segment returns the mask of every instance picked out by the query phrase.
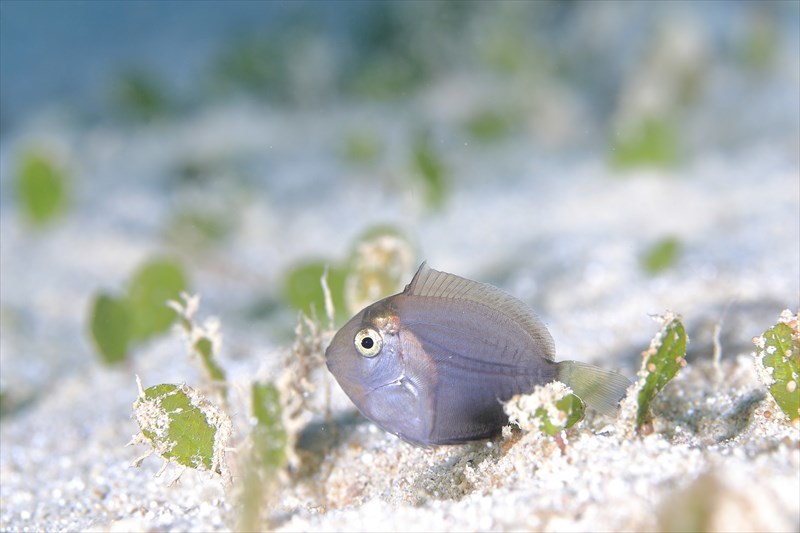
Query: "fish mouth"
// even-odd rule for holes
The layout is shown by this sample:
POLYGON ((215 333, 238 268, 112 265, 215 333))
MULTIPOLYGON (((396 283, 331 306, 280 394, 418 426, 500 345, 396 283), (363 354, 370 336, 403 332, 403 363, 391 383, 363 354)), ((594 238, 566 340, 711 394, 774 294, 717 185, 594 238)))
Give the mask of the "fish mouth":
POLYGON ((419 394, 416 386, 409 379, 404 376, 402 376, 394 380, 372 388, 365 392, 365 396, 367 396, 382 389, 386 387, 393 386, 398 386, 415 396, 419 394))
POLYGON ((367 396, 384 388, 391 385, 399 384, 399 380, 394 381, 390 382, 380 385, 379 385, 370 389, 365 392, 365 396, 367 396))
POLYGON ((337 370, 342 368, 342 363, 341 358, 331 357, 331 352, 330 348, 325 350, 324 358, 326 366, 330 372, 336 374, 337 370))

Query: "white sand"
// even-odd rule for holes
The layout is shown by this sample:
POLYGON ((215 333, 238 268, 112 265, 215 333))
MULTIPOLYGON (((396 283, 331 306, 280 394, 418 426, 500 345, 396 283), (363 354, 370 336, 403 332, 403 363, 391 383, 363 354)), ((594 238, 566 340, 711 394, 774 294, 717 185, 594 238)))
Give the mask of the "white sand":
MULTIPOLYGON (((715 529, 789 530, 800 515, 800 433, 782 420, 754 376, 749 339, 771 325, 782 308, 795 304, 798 291, 798 197, 796 161, 784 161, 778 153, 756 152, 699 164, 678 174, 636 176, 621 180, 605 176, 598 165, 577 165, 562 172, 568 179, 532 175, 515 183, 513 195, 482 182, 455 194, 447 214, 424 218, 415 226, 422 250, 433 266, 486 280, 502 265, 511 273, 500 282, 536 306, 554 333, 559 354, 622 369, 632 377, 637 369, 638 355, 658 326, 646 316, 668 307, 683 314, 691 339, 689 365, 668 388, 657 406, 656 432, 646 438, 621 438, 609 420, 586 421, 570 433, 564 455, 553 440, 533 433, 516 440, 429 449, 414 448, 366 423, 344 425, 337 445, 323 445, 317 471, 285 488, 277 505, 278 526, 291 530, 324 529, 540 529, 544 530, 659 529, 696 503, 715 529), (637 269, 637 252, 666 231, 679 236, 687 249, 676 269, 650 279, 637 269), (716 371, 712 366, 713 326, 721 320, 722 365, 716 371)), ((169 469, 162 479, 153 478, 161 460, 149 458, 139 470, 128 466, 143 450, 123 447, 137 428, 130 418, 137 372, 147 384, 200 380, 176 337, 140 349, 131 364, 112 371, 98 366, 81 336, 88 301, 78 288, 115 283, 150 246, 127 238, 124 225, 93 224, 87 233, 81 221, 72 221, 44 236, 28 237, 8 208, 3 215, 3 387, 15 395, 35 390, 33 404, 1 421, 2 530, 157 529, 226 529, 235 523, 232 495, 206 474, 186 472, 177 485, 167 486, 178 470, 169 469), (43 313, 44 326, 33 320, 34 336, 10 323, 24 313, 43 313), (55 368, 29 379, 23 369, 52 362, 55 368), (27 268, 55 254, 65 259, 42 269, 27 268)), ((282 261, 250 267, 251 275, 270 280, 308 247, 336 255, 355 221, 335 229, 325 222, 353 191, 345 187, 303 215, 278 228, 276 207, 253 206, 249 218, 267 217, 271 224, 243 228, 256 248, 284 233, 282 261)), ((277 361, 280 345, 270 348, 248 322, 222 314, 227 360, 237 382, 245 382, 265 359, 277 361)), ((210 294, 205 311, 236 281, 223 271, 239 259, 224 256, 221 274, 201 265, 195 287, 210 294)), ((341 392, 334 390, 334 415, 353 411, 341 392)), ((389 219, 408 224, 398 206, 388 206, 389 219)), ((381 209, 369 209, 359 220, 379 219, 381 209)), ((242 400, 234 394, 234 411, 241 418, 242 400)), ((244 269, 255 252, 242 249, 244 269)))

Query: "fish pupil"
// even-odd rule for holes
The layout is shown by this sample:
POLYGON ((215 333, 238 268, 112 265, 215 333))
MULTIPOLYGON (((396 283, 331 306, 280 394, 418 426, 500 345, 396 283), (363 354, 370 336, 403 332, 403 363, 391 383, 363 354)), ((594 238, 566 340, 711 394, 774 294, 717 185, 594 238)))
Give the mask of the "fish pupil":
POLYGON ((361 346, 365 349, 369 350, 373 347, 374 343, 373 339, 369 337, 366 337, 361 340, 361 346))

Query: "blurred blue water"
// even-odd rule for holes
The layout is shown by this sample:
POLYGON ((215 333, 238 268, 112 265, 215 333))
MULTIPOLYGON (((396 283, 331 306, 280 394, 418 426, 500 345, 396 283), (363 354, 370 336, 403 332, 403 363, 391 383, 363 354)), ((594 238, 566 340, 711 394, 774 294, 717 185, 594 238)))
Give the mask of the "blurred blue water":
MULTIPOLYGON (((51 105, 95 115, 107 112, 111 83, 123 72, 137 68, 156 76, 171 92, 189 94, 220 49, 233 40, 250 34, 271 35, 285 33, 301 21, 311 22, 315 32, 325 35, 327 47, 336 49, 333 58, 347 54, 347 45, 356 49, 373 47, 382 38, 389 40, 390 54, 416 48, 409 53, 445 57, 446 62, 431 62, 435 68, 450 68, 453 56, 441 51, 449 45, 456 48, 464 43, 450 38, 480 17, 496 15, 498 4, 462 2, 289 2, 211 1, 161 2, 139 1, 36 1, 2 0, 0 7, 0 129, 6 131, 27 114, 51 105), (386 11, 405 11, 406 20, 398 27, 386 26, 386 11), (420 34, 432 42, 416 43, 420 34), (415 31, 427 23, 428 33, 415 31)), ((611 114, 626 73, 639 64, 662 20, 676 14, 698 25, 711 44, 711 54, 720 54, 738 46, 737 39, 748 29, 747 21, 757 12, 766 13, 785 44, 796 50, 800 28, 800 1, 766 2, 611 2, 591 2, 542 2, 520 3, 520 26, 531 32, 557 72, 582 91, 589 103, 599 115, 611 114)), ((481 26, 465 28, 473 40, 483 39, 481 26)))
POLYGON ((313 14, 316 22, 333 31, 364 6, 359 3, 288 2, 261 2, 239 1, 222 2, 78 1, 33 1, 3 0, 0 4, 0 125, 7 125, 19 119, 25 114, 47 103, 89 106, 107 96, 108 82, 121 68, 142 67, 162 77, 169 84, 182 88, 191 82, 223 42, 252 31, 281 31, 287 22, 303 14, 313 14))

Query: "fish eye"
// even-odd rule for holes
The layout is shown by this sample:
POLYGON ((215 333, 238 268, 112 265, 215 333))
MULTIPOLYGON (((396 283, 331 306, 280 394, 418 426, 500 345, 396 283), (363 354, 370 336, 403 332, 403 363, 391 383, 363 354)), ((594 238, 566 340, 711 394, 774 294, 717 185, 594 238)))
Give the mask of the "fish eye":
POLYGON ((380 353, 383 341, 380 333, 376 330, 372 328, 366 328, 359 331, 355 336, 354 343, 357 350, 363 357, 374 357, 380 353))

